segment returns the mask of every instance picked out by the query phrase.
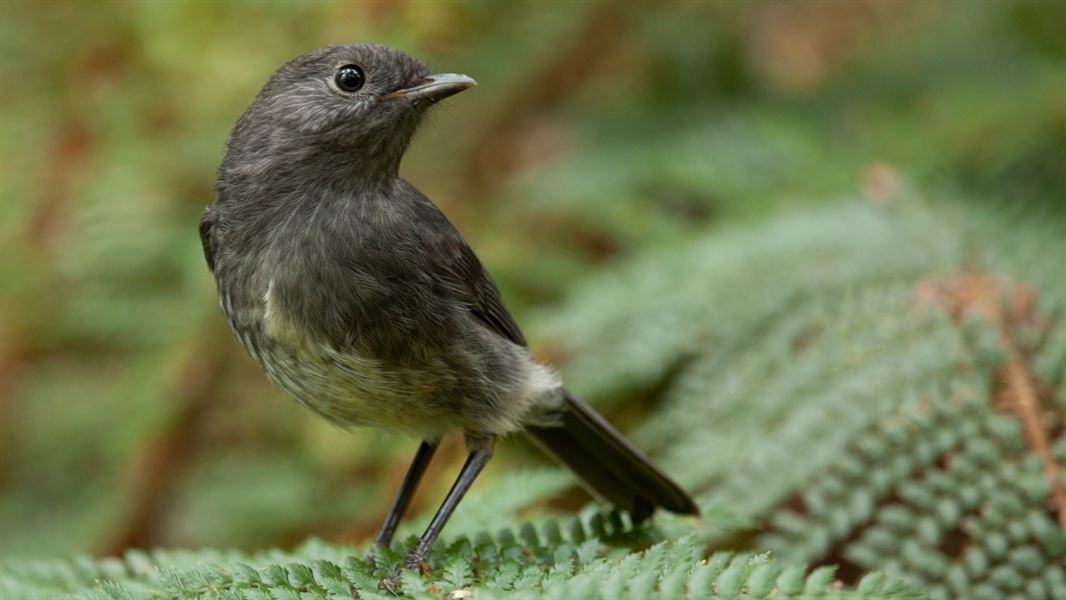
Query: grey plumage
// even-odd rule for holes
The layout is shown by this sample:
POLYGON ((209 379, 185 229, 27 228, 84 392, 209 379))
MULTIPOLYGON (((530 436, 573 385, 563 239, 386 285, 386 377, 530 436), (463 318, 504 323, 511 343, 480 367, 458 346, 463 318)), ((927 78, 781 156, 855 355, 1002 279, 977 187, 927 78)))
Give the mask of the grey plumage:
POLYGON ((218 176, 215 201, 205 212, 199 228, 207 261, 217 280, 222 308, 237 337, 275 383, 307 407, 342 427, 365 425, 414 432, 430 442, 451 431, 464 432, 472 449, 499 435, 524 430, 577 472, 592 489, 642 518, 658 505, 683 513, 697 510, 686 494, 627 443, 588 407, 566 392, 555 374, 532 359, 520 330, 502 303, 498 290, 458 231, 424 195, 398 176, 400 160, 429 104, 474 84, 463 76, 435 76, 418 60, 382 45, 333 46, 296 58, 275 73, 233 129, 218 176), (366 82, 356 91, 342 90, 334 73, 346 65, 357 65, 366 82))

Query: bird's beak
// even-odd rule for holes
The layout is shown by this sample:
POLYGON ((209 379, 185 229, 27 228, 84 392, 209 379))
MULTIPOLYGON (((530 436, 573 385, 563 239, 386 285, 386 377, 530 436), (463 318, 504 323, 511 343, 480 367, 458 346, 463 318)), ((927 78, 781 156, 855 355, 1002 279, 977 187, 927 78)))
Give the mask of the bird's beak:
POLYGON ((459 74, 435 74, 427 77, 414 86, 396 91, 386 96, 386 100, 397 100, 402 99, 414 102, 421 102, 432 103, 453 95, 476 85, 476 81, 468 76, 459 74))

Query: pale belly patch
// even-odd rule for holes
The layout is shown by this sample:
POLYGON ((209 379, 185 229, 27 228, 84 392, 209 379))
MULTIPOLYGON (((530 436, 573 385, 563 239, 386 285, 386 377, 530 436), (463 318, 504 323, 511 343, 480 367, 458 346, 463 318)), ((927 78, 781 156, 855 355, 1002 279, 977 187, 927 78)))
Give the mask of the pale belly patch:
POLYGON ((257 310, 248 310, 242 315, 232 314, 232 307, 223 302, 223 307, 238 338, 276 386, 285 391, 300 403, 340 427, 371 426, 414 433, 423 437, 438 436, 455 429, 500 434, 520 430, 526 421, 561 399, 560 383, 555 373, 532 360, 525 349, 499 339, 498 349, 511 359, 513 366, 507 381, 498 381, 465 368, 457 369, 446 363, 446 357, 413 366, 386 365, 353 349, 340 350, 309 336, 306 331, 288 319, 275 303, 272 279, 257 310))
POLYGON ((447 415, 439 413, 425 397, 430 388, 425 382, 428 376, 418 370, 387 368, 374 358, 363 356, 353 351, 340 351, 310 338, 305 331, 287 318, 277 305, 273 293, 275 280, 271 279, 263 296, 261 319, 264 342, 261 349, 252 352, 272 382, 303 405, 341 427, 361 426, 365 425, 424 433, 429 429, 436 433, 457 427, 447 415))
POLYGON ((376 360, 327 348, 303 348, 295 355, 275 344, 260 361, 271 380, 303 405, 341 427, 372 426, 424 434, 439 434, 462 427, 450 415, 440 409, 429 396, 433 389, 431 385, 417 383, 425 380, 425 373, 409 370, 384 369, 376 360))

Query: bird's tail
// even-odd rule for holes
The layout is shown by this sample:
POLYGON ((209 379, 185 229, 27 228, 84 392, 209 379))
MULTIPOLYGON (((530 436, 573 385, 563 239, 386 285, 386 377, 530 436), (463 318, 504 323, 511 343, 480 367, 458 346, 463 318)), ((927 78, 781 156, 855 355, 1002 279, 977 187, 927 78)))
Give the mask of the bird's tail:
POLYGON ((647 519, 657 506, 676 513, 697 515, 700 510, 687 493, 625 439, 596 411, 568 391, 564 390, 565 399, 561 413, 560 426, 527 426, 525 432, 538 446, 571 469, 590 491, 629 512, 635 523, 647 519))

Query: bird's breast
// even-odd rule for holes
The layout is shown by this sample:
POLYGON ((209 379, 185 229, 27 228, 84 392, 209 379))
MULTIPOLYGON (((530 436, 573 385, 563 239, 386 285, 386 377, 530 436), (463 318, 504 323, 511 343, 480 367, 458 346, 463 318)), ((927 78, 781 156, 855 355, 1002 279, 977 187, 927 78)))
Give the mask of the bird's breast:
MULTIPOLYGON (((454 384, 455 374, 446 362, 438 360, 398 361, 388 360, 355 337, 342 347, 304 325, 293 315, 290 307, 280 300, 280 284, 277 277, 261 278, 266 282, 258 287, 253 283, 258 277, 248 277, 242 287, 220 279, 220 304, 235 337, 262 368, 272 383, 309 409, 341 427, 368 426, 415 432, 420 435, 436 435, 458 427, 453 418, 457 416, 439 394, 443 386, 454 384)), ((364 333, 376 329, 364 326, 364 333)))

